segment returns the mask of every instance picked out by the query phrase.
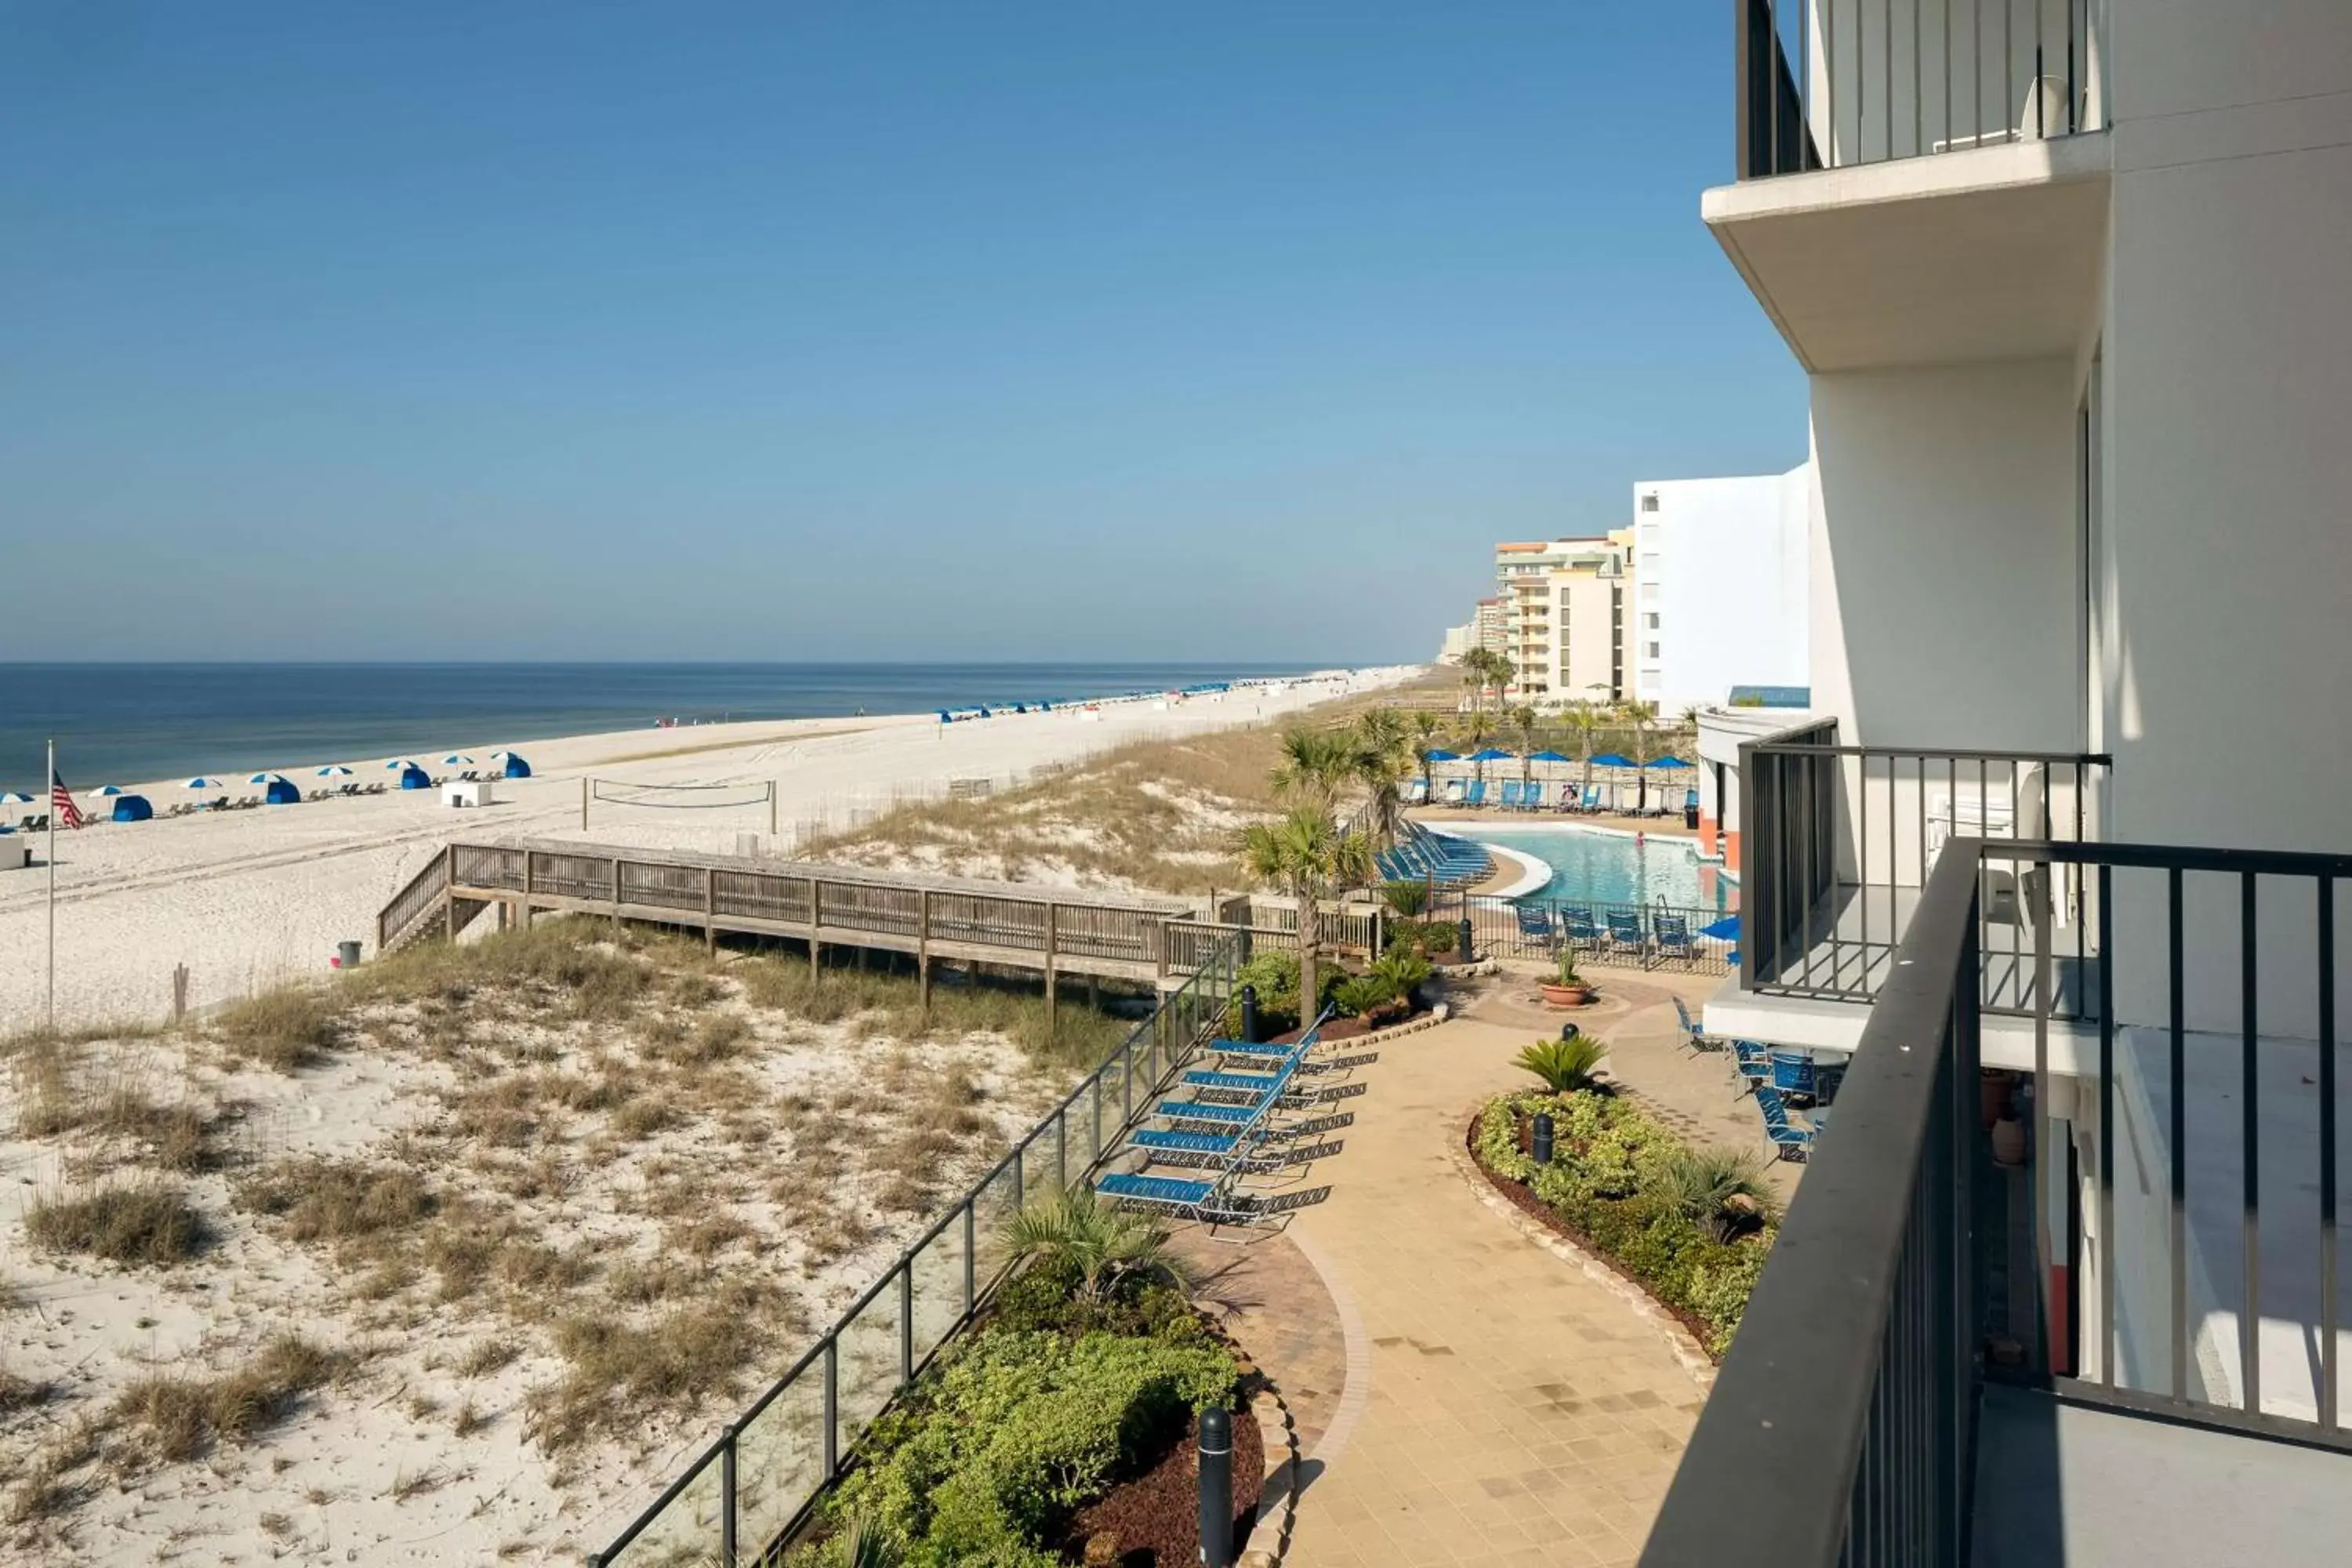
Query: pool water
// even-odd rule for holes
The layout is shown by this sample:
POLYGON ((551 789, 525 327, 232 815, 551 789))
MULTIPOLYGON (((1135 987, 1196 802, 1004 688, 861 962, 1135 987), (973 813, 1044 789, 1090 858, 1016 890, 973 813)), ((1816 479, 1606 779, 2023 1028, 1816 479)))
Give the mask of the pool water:
POLYGON ((1527 855, 1552 868, 1552 879, 1543 887, 1520 895, 1521 900, 1553 903, 1653 904, 1662 900, 1673 907, 1727 910, 1737 908, 1737 882, 1723 875, 1719 866, 1700 862, 1695 844, 1685 838, 1654 837, 1639 842, 1630 837, 1568 829, 1536 831, 1479 828, 1450 829, 1459 835, 1527 855))

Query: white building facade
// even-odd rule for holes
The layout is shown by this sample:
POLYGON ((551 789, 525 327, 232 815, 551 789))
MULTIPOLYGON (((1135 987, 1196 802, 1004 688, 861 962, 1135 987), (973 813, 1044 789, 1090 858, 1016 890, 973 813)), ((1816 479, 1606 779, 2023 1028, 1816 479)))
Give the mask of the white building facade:
POLYGON ((1634 488, 1634 610, 1631 633, 1633 695, 1670 718, 1690 708, 1723 704, 1735 686, 1804 688, 1809 682, 1810 526, 1813 473, 1810 462, 1781 475, 1638 482, 1634 488))

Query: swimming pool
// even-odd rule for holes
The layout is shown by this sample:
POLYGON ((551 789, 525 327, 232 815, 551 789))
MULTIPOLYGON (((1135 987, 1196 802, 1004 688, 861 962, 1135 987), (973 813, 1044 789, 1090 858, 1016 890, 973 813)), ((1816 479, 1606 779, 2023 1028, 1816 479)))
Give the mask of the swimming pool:
POLYGON ((1638 842, 1632 837, 1571 826, 1525 828, 1446 826, 1440 830, 1524 854, 1551 868, 1551 879, 1542 886, 1517 896, 1524 901, 1607 904, 1654 904, 1661 899, 1671 907, 1728 910, 1738 908, 1737 883, 1717 865, 1701 862, 1690 839, 1654 837, 1638 842))

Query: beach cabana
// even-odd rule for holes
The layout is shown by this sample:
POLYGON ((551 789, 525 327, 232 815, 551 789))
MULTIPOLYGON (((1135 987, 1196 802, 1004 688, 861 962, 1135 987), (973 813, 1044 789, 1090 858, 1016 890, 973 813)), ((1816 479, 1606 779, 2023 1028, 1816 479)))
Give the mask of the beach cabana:
POLYGON ((117 795, 113 800, 110 820, 117 823, 138 822, 151 820, 153 815, 151 804, 143 795, 124 793, 117 795))
POLYGON ((432 786, 431 778, 423 767, 411 762, 402 772, 398 782, 401 790, 429 790, 432 786))
POLYGON ((264 804, 273 805, 300 804, 302 797, 299 787, 288 779, 278 777, 267 781, 264 804))
POLYGON ((532 776, 532 770, 528 761, 520 754, 509 751, 503 751, 491 753, 491 761, 500 764, 505 779, 525 779, 532 776))

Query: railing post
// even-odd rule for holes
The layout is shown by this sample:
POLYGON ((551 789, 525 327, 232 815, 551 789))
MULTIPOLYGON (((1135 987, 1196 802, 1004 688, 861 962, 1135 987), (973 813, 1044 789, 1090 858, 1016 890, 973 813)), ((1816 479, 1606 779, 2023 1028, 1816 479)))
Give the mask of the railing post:
POLYGON ((1057 1023, 1057 984, 1055 969, 1057 947, 1057 904, 1049 899, 1045 904, 1044 951, 1045 994, 1049 1036, 1057 1023))
POLYGON ((823 922, 822 907, 822 879, 812 876, 809 880, 810 963, 813 974, 821 965, 821 942, 819 939, 823 922))
POLYGON ((457 934, 457 901, 455 891, 457 883, 456 868, 456 844, 445 846, 444 856, 445 862, 443 896, 446 936, 454 942, 457 934))
POLYGON ((931 998, 930 956, 929 952, 932 913, 930 890, 927 888, 919 890, 918 934, 919 1002, 919 1008, 928 1015, 931 998))
POLYGON ((963 1230, 964 1234, 963 1269, 964 1319, 969 1321, 976 1308, 976 1218, 974 1205, 971 1198, 967 1197, 963 1208, 963 1230))
POLYGON ((838 1338, 829 1335, 824 1344, 823 1362, 822 1415, 824 1426, 823 1446, 825 1479, 828 1484, 838 1472, 840 1460, 838 1436, 838 1338))
POLYGON ((731 1422, 725 1430, 721 1453, 721 1477, 720 1562, 727 1568, 735 1568, 739 1559, 738 1535, 737 1428, 731 1422))
POLYGON ((616 854, 613 858, 611 871, 612 924, 616 935, 621 926, 621 910, 624 888, 623 858, 616 854))
POLYGON ((704 879, 704 910, 706 924, 706 939, 707 952, 715 954, 717 943, 715 897, 715 868, 706 867, 704 879))
POLYGON ((913 1287, 912 1253, 900 1265, 899 1320, 900 1343, 900 1383, 902 1386, 912 1380, 914 1373, 913 1287))

